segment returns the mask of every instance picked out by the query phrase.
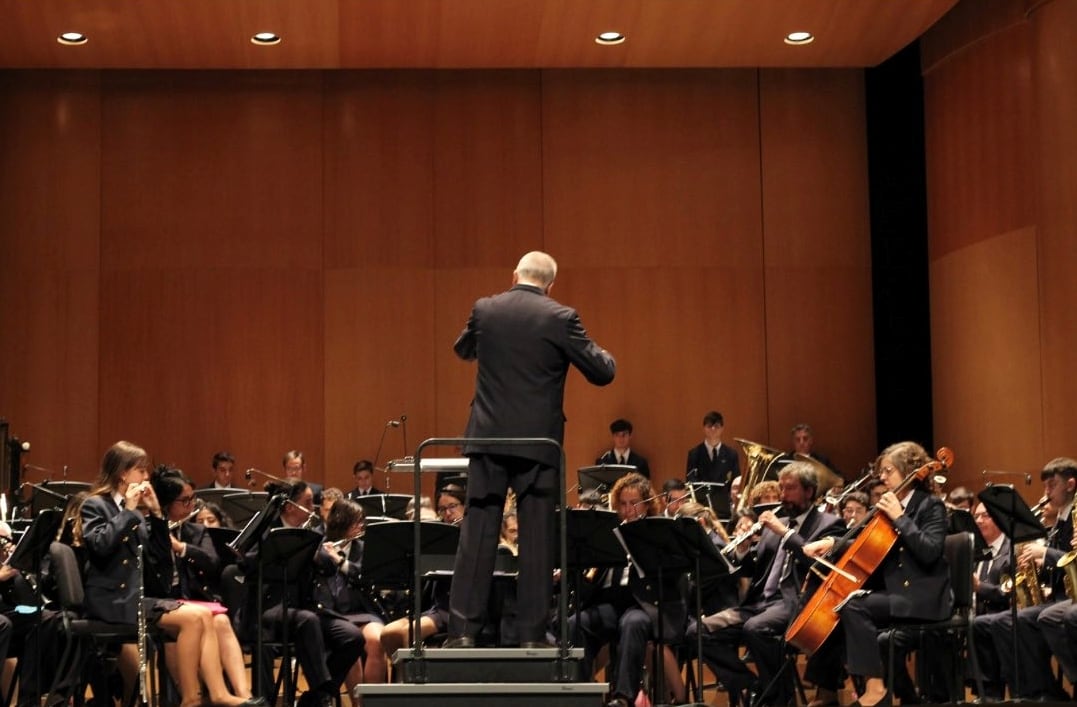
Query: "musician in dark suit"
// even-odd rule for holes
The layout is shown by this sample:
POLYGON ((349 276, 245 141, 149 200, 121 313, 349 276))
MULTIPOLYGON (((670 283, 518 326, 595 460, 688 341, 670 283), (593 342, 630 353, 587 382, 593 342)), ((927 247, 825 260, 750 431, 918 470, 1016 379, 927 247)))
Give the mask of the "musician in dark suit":
POLYGON ((385 616, 378 606, 371 589, 362 582, 362 563, 364 544, 362 538, 365 522, 364 510, 356 503, 348 499, 341 499, 334 504, 326 523, 326 541, 316 554, 314 598, 321 610, 348 621, 361 630, 364 641, 364 660, 353 665, 345 679, 345 684, 354 706, 359 707, 360 701, 353 691, 358 683, 384 683, 387 677, 386 658, 382 648, 381 635, 385 622, 385 616))
POLYGON ((1004 679, 1011 687, 1011 697, 1026 699, 1057 700, 1068 701, 1068 697, 1053 678, 1050 664, 1051 646, 1047 641, 1049 635, 1055 643, 1055 651, 1064 669, 1069 665, 1073 668, 1073 650, 1061 622, 1065 616, 1065 609, 1055 608, 1057 604, 1071 605, 1065 592, 1065 572, 1057 567, 1058 560, 1070 551, 1074 536, 1073 511, 1074 497, 1077 490, 1077 460, 1060 456, 1048 462, 1041 471, 1045 494, 1051 505, 1059 510, 1055 523, 1049 528, 1046 543, 1031 542, 1023 544, 1017 557, 1018 571, 1033 564, 1038 568, 1037 581, 1052 590, 1043 603, 1019 609, 1017 613, 1017 695, 1013 687, 1015 683, 1010 612, 998 613, 989 627, 1004 679))
MULTIPOLYGON (((634 703, 642 678, 647 642, 657 640, 660 620, 662 640, 667 646, 679 644, 683 639, 687 619, 686 586, 681 575, 665 576, 661 593, 661 616, 658 603, 659 589, 656 579, 651 576, 641 578, 633 565, 608 569, 595 580, 597 588, 592 594, 588 605, 578 614, 579 627, 584 643, 585 674, 591 674, 595 658, 603 644, 617 641, 615 677, 611 685, 611 699, 607 704, 612 707, 626 707, 634 703)), ((622 523, 633 522, 649 516, 660 515, 659 504, 649 480, 636 473, 629 473, 614 484, 609 496, 622 523)), ((670 651, 663 647, 663 664, 669 677, 679 673, 670 651)), ((683 701, 683 685, 675 683, 670 686, 677 701, 683 701)), ((576 635, 577 616, 570 618, 569 635, 576 635)), ((659 695, 659 702, 665 702, 665 695, 659 695)))
MULTIPOLYGON (((81 507, 81 531, 88 558, 85 580, 85 600, 88 616, 112 622, 134 624, 137 620, 140 588, 144 588, 146 620, 175 638, 175 644, 166 644, 166 659, 171 652, 185 657, 181 660, 168 660, 181 693, 181 707, 193 707, 203 703, 199 678, 205 682, 213 705, 262 705, 264 701, 237 697, 230 692, 224 681, 217 636, 212 627, 212 612, 204 607, 156 597, 169 596, 174 569, 168 525, 152 485, 148 481, 148 456, 144 450, 128 442, 120 441, 105 453, 98 479, 81 507), (137 558, 140 544, 143 548, 145 572, 139 578, 137 558)), ((125 683, 129 692, 135 684, 134 646, 127 645, 121 655, 121 671, 126 668, 125 683)))
MULTIPOLYGON (((883 664, 878 639, 878 626, 890 624, 894 620, 942 620, 952 614, 953 600, 949 569, 943 555, 947 525, 946 510, 942 501, 913 482, 902 489, 900 498, 894 493, 906 478, 931 461, 926 451, 915 442, 902 442, 886 448, 875 461, 875 469, 888 488, 877 503, 877 511, 889 517, 897 534, 897 540, 865 585, 866 595, 852 595, 841 610, 839 628, 845 640, 846 665, 851 675, 865 677, 865 687, 859 705, 891 704, 892 698, 885 687, 883 664)), ((821 541, 817 547, 806 549, 809 554, 818 555, 833 548, 834 541, 821 541)))
POLYGON ((213 480, 204 487, 207 489, 226 489, 235 488, 232 483, 232 474, 235 461, 234 456, 226 451, 220 451, 215 453, 212 460, 213 480))
MULTIPOLYGON (((755 659, 758 675, 756 692, 765 690, 781 668, 783 659, 781 639, 789 623, 798 614, 802 587, 807 577, 809 591, 819 583, 809 571, 813 561, 804 551, 809 543, 827 542, 844 534, 845 525, 836 515, 820 512, 816 507, 818 480, 814 467, 808 462, 791 462, 780 471, 778 483, 781 495, 781 517, 774 511, 764 511, 759 518, 764 530, 751 553, 746 546, 738 554, 742 573, 753 578, 741 605, 704 617, 705 657, 729 677, 733 689, 743 689, 752 677, 738 659, 737 646, 743 641, 755 659)), ((840 684, 840 658, 829 645, 827 650, 817 651, 808 662, 807 678, 819 687, 817 699, 820 703, 834 702, 840 684)), ((785 704, 792 699, 792 676, 787 676, 768 693, 756 697, 765 704, 785 704)))
POLYGON ((703 418, 704 441, 688 451, 686 466, 686 477, 687 482, 700 481, 724 484, 718 490, 713 502, 714 511, 724 520, 731 515, 730 500, 730 488, 734 479, 740 475, 738 454, 735 450, 722 443, 722 435, 724 428, 724 419, 721 413, 714 411, 708 411, 703 418))
MULTIPOLYGON (((363 653, 363 638, 360 629, 345 619, 320 611, 313 594, 313 585, 306 581, 285 588, 281 582, 267 581, 263 583, 261 625, 273 632, 274 637, 280 638, 285 612, 284 603, 287 598, 288 637, 295 643, 296 655, 310 688, 298 701, 298 707, 329 707, 349 671, 363 653)), ((313 510, 313 493, 303 480, 285 478, 284 483, 271 482, 266 484, 266 491, 273 497, 288 498, 279 508, 279 515, 256 545, 241 560, 241 567, 252 583, 257 570, 259 545, 275 528, 305 528, 316 515, 313 510)), ((263 678, 258 682, 264 688, 272 683, 263 678)))
MULTIPOLYGON (((478 361, 475 393, 466 430, 466 437, 546 437, 561 443, 564 431, 563 395, 568 367, 575 366, 591 384, 604 385, 614 380, 615 360, 588 337, 576 312, 548 297, 558 269, 554 259, 536 250, 523 255, 513 274, 513 287, 505 293, 479 299, 453 349, 461 359, 478 361)), ((515 490, 520 528, 518 637, 523 646, 544 644, 552 586, 555 509, 561 456, 552 445, 514 446, 468 443, 462 452, 470 458, 467 489, 468 509, 462 528, 451 593, 448 647, 470 647, 482 625, 491 585, 505 497, 509 486, 515 490)))
POLYGON ((973 623, 977 663, 983 683, 985 694, 979 697, 994 701, 1001 701, 1004 691, 1004 685, 997 655, 988 629, 991 615, 1003 612, 1009 613, 1010 595, 1002 591, 1001 580, 1003 575, 1012 575, 1010 560, 1010 540, 1001 531, 986 510, 981 502, 974 509, 973 520, 988 546, 986 550, 988 556, 980 560, 975 566, 973 577, 977 617, 973 623))
MULTIPOLYGON (((1041 612, 1037 619, 1037 623, 1048 645, 1058 660, 1065 675, 1071 684, 1077 684, 1077 650, 1074 646, 1074 637, 1077 637, 1077 602, 1073 601, 1077 587, 1070 587, 1066 594, 1067 600, 1061 597, 1041 612)), ((1077 552, 1077 533, 1071 533, 1070 554, 1077 552)), ((1072 523, 1072 501, 1070 516, 1072 523)), ((1073 562, 1072 556, 1067 561, 1073 562)), ((1059 560, 1055 560, 1056 566, 1059 560)), ((1068 460, 1073 464, 1073 460, 1068 460)))
POLYGON ((610 430, 613 441, 613 448, 606 451, 596 459, 595 464, 617 464, 634 466, 637 472, 649 479, 650 475, 648 460, 630 448, 633 431, 633 424, 627 419, 620 418, 610 423, 610 430))
POLYGON ((355 500, 364 496, 381 494, 385 493, 381 490, 373 487, 373 476, 374 468, 373 463, 369 460, 364 459, 356 462, 353 468, 353 475, 355 486, 352 490, 348 492, 347 498, 355 500))

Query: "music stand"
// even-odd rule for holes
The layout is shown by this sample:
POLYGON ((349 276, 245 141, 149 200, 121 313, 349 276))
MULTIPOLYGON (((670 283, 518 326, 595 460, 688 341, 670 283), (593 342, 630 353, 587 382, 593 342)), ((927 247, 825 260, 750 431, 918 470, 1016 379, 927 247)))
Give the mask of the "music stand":
MULTIPOLYGON (((365 530, 362 569, 363 579, 376 586, 402 588, 408 588, 414 577, 415 550, 414 545, 414 524, 410 521, 389 521, 368 526, 365 530)), ((419 552, 422 572, 446 571, 453 568, 460 534, 459 527, 436 521, 421 521, 421 538, 419 552)))
POLYGON ((373 494, 352 499, 362 508, 368 518, 378 516, 405 519, 407 504, 413 500, 411 495, 401 494, 373 494))
POLYGON ((30 487, 32 491, 30 506, 31 506, 31 515, 36 517, 42 510, 55 508, 64 509, 71 496, 83 492, 89 492, 90 484, 85 482, 69 481, 45 482, 41 484, 32 484, 30 487))
POLYGON ((582 577, 584 571, 594 568, 606 568, 625 565, 625 552, 611 531, 620 523, 617 514, 610 510, 590 509, 569 509, 566 516, 567 567, 571 577, 571 584, 568 590, 575 593, 576 636, 575 645, 582 645, 580 638, 581 627, 579 616, 583 604, 582 577))
POLYGON ((29 528, 23 535, 8 561, 8 565, 25 573, 38 574, 43 557, 48 551, 49 544, 55 539, 63 518, 63 509, 49 508, 41 511, 35 516, 29 528))
POLYGON ((677 517, 674 530, 685 551, 694 560, 696 617, 697 623, 696 639, 697 661, 697 676, 694 694, 695 703, 703 704, 702 690, 703 686, 703 597, 705 585, 712 585, 731 574, 731 566, 712 541, 701 524, 695 518, 677 517))
POLYGON ((287 494, 277 494, 263 508, 253 515, 239 534, 228 546, 238 556, 244 555, 257 543, 262 539, 270 525, 279 518, 282 507, 287 499, 287 494))
POLYGON ((655 659, 655 695, 664 696, 664 676, 662 650, 665 622, 662 612, 664 597, 665 576, 691 570, 695 559, 690 557, 676 529, 678 519, 654 516, 621 525, 613 529, 613 534, 623 542, 636 572, 644 579, 648 574, 657 575, 657 625, 655 659))
POLYGON ((221 562, 222 566, 234 563, 237 558, 235 552, 231 549, 231 544, 238 538, 240 531, 232 528, 218 527, 206 527, 205 530, 212 542, 216 553, 221 562))
POLYGON ((601 494, 608 494, 616 481, 627 474, 638 470, 634 465, 608 464, 600 464, 591 466, 580 467, 577 471, 578 477, 578 491, 582 493, 590 490, 594 490, 601 494))
POLYGON ((237 524, 245 524, 267 505, 268 492, 240 491, 235 491, 221 496, 221 509, 237 524))
POLYGON ((223 508, 223 497, 245 491, 241 488, 204 488, 194 490, 194 496, 202 501, 215 503, 223 508))
POLYGON ((723 524, 730 519, 730 496, 727 484, 719 482, 691 481, 687 485, 697 502, 709 507, 723 524))
MULTIPOLYGON (((255 687, 256 694, 264 694, 262 683, 264 665, 264 633, 261 629, 264 610, 264 583, 268 581, 278 583, 282 586, 281 597, 282 616, 281 627, 282 662, 284 678, 283 689, 286 699, 292 696, 291 671, 289 667, 291 660, 288 627, 290 622, 288 602, 288 586, 310 578, 312 570, 311 566, 315 552, 324 537, 318 532, 300 528, 273 528, 262 538, 259 547, 257 573, 256 647, 252 665, 257 665, 258 683, 255 687)), ((276 694, 272 694, 272 700, 266 699, 271 703, 276 703, 276 694)))
MULTIPOLYGON (((1016 547, 1019 543, 1026 542, 1047 536, 1047 532, 1040 521, 1032 512, 1028 505, 1011 485, 990 485, 976 496, 984 505, 985 509, 1001 531, 1010 538, 1010 565, 1015 573, 1017 568, 1016 547)), ((1018 658, 1017 623, 1017 607, 1014 592, 1011 598, 1011 631, 1014 673, 1014 682, 1011 694, 1020 695, 1020 668, 1018 658)))

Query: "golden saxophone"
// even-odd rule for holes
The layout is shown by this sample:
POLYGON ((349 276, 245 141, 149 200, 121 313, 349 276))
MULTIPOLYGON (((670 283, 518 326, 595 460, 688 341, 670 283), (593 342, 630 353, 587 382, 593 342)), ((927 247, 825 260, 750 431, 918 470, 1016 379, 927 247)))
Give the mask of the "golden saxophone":
MULTIPOLYGON (((1065 592, 1067 596, 1071 601, 1075 599, 1075 592, 1077 592, 1077 561, 1077 550, 1070 550, 1061 557, 1056 564, 1056 568, 1064 570, 1064 580, 1065 592)), ((1072 523, 1077 525, 1077 500, 1072 504, 1071 515, 1072 523)))
MULTIPOLYGON (((1019 609, 1043 604, 1045 600, 1043 590, 1040 584, 1035 562, 1019 564, 1017 570, 1012 577, 1008 575, 1001 575, 999 588, 1005 595, 1013 591, 1015 603, 1019 609)), ((1023 543, 1016 548, 1016 556, 1020 556, 1028 543, 1023 543)))

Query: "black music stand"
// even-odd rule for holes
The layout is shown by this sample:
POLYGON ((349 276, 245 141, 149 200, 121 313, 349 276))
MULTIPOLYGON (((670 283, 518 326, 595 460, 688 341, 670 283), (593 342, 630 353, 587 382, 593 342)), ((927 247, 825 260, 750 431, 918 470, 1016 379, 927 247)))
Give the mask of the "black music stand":
POLYGON ((71 481, 62 481, 60 482, 47 482, 31 485, 31 515, 36 517, 42 510, 57 508, 63 510, 71 496, 75 495, 81 492, 88 492, 90 488, 90 483, 71 481))
POLYGON ((193 492, 195 497, 205 502, 210 502, 215 503, 223 508, 223 497, 241 492, 246 493, 242 488, 215 488, 209 488, 197 489, 193 492))
POLYGON ((696 501, 710 508, 715 514, 718 519, 724 523, 730 519, 730 496, 727 484, 719 482, 692 481, 687 484, 696 501))
MULTIPOLYGON (((415 568, 414 525, 411 521, 388 521, 367 526, 365 530, 362 569, 363 578, 372 585, 390 588, 408 588, 413 581, 415 568)), ((437 521, 422 521, 419 553, 423 572, 452 570, 461 533, 458 527, 437 521)))
MULTIPOLYGON (((571 577, 571 583, 568 589, 576 598, 573 612, 576 616, 574 644, 582 646, 579 614, 584 605, 583 586, 583 573, 591 568, 602 569, 625 565, 625 551, 611 531, 620 523, 618 515, 610 510, 588 509, 569 509, 566 520, 567 556, 567 567, 571 577)), ((570 578, 564 578, 565 583, 570 578)))
MULTIPOLYGON (((1010 567, 1017 573, 1016 547, 1019 543, 1026 542, 1047 536, 1047 531, 1025 501, 1015 490, 1012 485, 990 485, 977 495, 991 518, 1002 532, 1010 538, 1010 567)), ((1011 596, 1011 630, 1014 673, 1014 682, 1011 694, 1020 695, 1020 672, 1018 658, 1016 591, 1011 596)))
POLYGON ((702 627, 704 586, 712 586, 732 574, 732 567, 712 541, 701 524, 695 518, 677 517, 674 529, 685 551, 694 560, 695 588, 695 598, 697 629, 696 633, 697 667, 696 683, 694 691, 694 699, 697 704, 703 705, 703 632, 702 627))
POLYGON ((216 527, 206 527, 205 530, 210 538, 216 553, 221 562, 222 567, 235 562, 237 557, 231 547, 240 534, 240 531, 232 528, 216 527))
POLYGON ((262 508, 253 515, 239 534, 228 546, 237 556, 243 556, 256 544, 261 540, 271 526, 279 517, 283 506, 287 499, 287 494, 278 494, 271 499, 262 508))
POLYGON ((680 533, 676 530, 678 519, 654 516, 621 525, 613 529, 613 534, 623 542, 633 567, 630 571, 637 572, 642 580, 647 575, 657 576, 657 593, 656 608, 658 614, 655 657, 655 695, 661 698, 665 693, 662 649, 665 625, 662 609, 664 599, 665 577, 690 570, 694 567, 694 557, 690 557, 680 533))
POLYGON ((256 633, 255 653, 252 659, 252 671, 256 676, 255 694, 265 695, 270 704, 276 704, 276 694, 269 695, 263 690, 264 670, 267 664, 264 658, 264 633, 262 629, 264 588, 265 581, 281 584, 281 605, 282 609, 281 628, 283 691, 286 701, 292 699, 293 693, 291 662, 291 650, 288 635, 290 619, 287 601, 289 595, 288 586, 310 578, 315 553, 324 537, 316 531, 299 528, 276 528, 269 531, 260 542, 257 568, 256 633))
POLYGON ((374 495, 361 496, 353 499, 363 510, 368 519, 375 516, 405 519, 407 504, 413 500, 411 495, 403 494, 372 494, 374 495))
POLYGON ((594 490, 603 495, 608 494, 617 480, 629 473, 636 472, 638 467, 632 465, 610 464, 601 464, 590 466, 581 467, 577 470, 578 478, 578 491, 582 493, 590 490, 594 490))
POLYGON ((243 491, 235 491, 221 496, 221 509, 237 524, 245 524, 266 506, 269 497, 267 492, 243 491))

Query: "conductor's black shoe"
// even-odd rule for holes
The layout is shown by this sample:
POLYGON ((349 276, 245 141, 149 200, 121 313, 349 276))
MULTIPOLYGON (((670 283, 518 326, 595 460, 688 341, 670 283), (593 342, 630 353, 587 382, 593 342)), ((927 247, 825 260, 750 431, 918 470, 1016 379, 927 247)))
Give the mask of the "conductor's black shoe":
POLYGON ((474 648, 476 644, 474 638, 467 636, 456 636, 448 638, 443 644, 442 648, 450 649, 459 648, 474 648))

